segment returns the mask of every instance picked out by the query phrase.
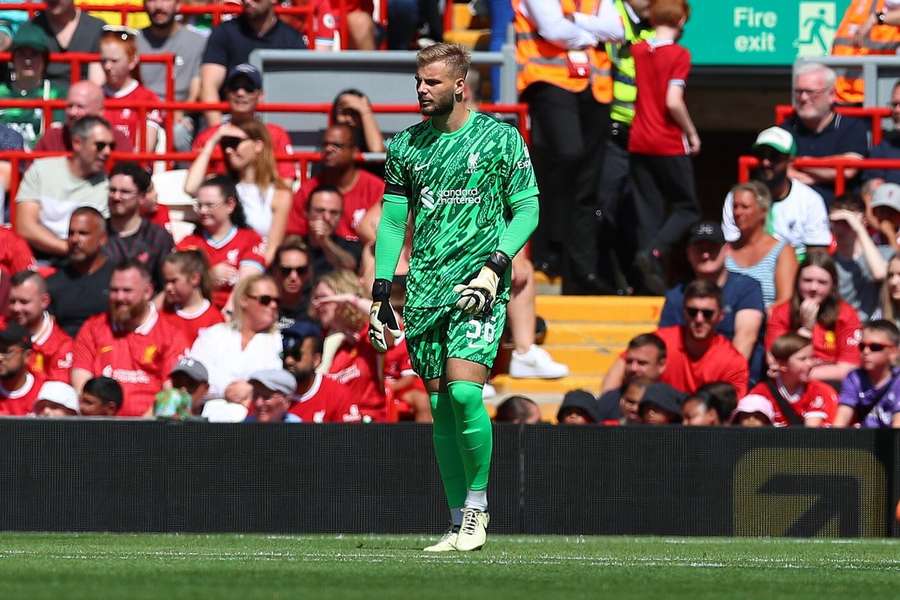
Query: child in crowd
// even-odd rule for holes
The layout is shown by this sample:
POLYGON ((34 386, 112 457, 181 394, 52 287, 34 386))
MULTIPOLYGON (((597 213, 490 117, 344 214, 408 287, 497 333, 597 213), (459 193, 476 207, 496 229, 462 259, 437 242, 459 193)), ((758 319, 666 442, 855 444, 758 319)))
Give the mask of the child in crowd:
POLYGON ((766 398, 772 403, 773 413, 772 424, 777 427, 794 426, 819 427, 832 425, 837 407, 837 396, 834 388, 827 384, 809 377, 815 362, 812 341, 808 338, 795 333, 787 333, 777 338, 770 349, 770 368, 776 372, 774 379, 757 384, 750 392, 766 398))
POLYGON ((559 424, 568 425, 591 425, 600 424, 601 418, 599 411, 599 406, 595 397, 585 390, 578 389, 567 392, 564 397, 557 414, 557 420, 559 424))
POLYGON ((684 90, 690 69, 690 53, 676 42, 689 16, 689 8, 686 0, 657 0, 650 5, 650 21, 655 29, 655 38, 631 46, 636 72, 635 84, 637 88, 636 113, 628 140, 635 209, 637 214, 637 242, 639 250, 634 263, 643 274, 643 284, 646 291, 662 295, 666 290, 664 259, 700 216, 690 155, 699 154, 701 142, 684 101, 684 90))
POLYGON ((849 374, 842 386, 837 414, 834 421, 834 427, 847 427, 853 425, 868 428, 900 428, 900 370, 895 366, 899 357, 900 331, 895 324, 886 320, 875 320, 867 323, 863 329, 862 340, 859 345, 862 355, 862 366, 849 374))
MULTIPOLYGON (((100 37, 100 64, 106 76, 106 82, 103 88, 104 96, 108 99, 135 102, 161 102, 156 95, 138 81, 138 59, 135 34, 132 30, 107 26, 100 37)), ((140 119, 141 111, 131 108, 106 108, 103 115, 113 126, 129 139, 136 150, 144 149, 151 152, 156 149, 158 134, 163 122, 159 109, 148 108, 146 112, 146 122, 140 119)))
POLYGON ((79 406, 78 395, 74 388, 67 384, 59 381, 47 381, 41 387, 33 409, 35 416, 42 417, 62 417, 77 416, 79 412, 79 406))
POLYGON ((162 308, 165 315, 183 331, 188 342, 192 344, 202 329, 224 321, 222 314, 210 301, 210 288, 207 264, 204 255, 198 250, 175 251, 165 258, 162 265, 164 287, 162 308))
POLYGON ((108 377, 100 376, 88 380, 83 387, 79 402, 81 414, 83 416, 112 417, 117 414, 123 403, 123 393, 121 387, 117 381, 108 377))
POLYGON ((243 209, 238 199, 234 184, 227 176, 216 176, 203 182, 197 192, 197 212, 199 216, 199 225, 196 231, 177 244, 177 250, 196 249, 202 251, 208 259, 212 291, 211 298, 215 308, 222 309, 228 304, 235 285, 245 276, 265 271, 265 244, 259 235, 247 225, 243 209))
POLYGON ((730 425, 740 427, 767 427, 772 425, 775 416, 772 404, 767 398, 756 394, 750 394, 739 401, 737 406, 730 419, 730 425))
POLYGON ((200 361, 187 357, 181 358, 170 373, 171 388, 159 392, 155 397, 154 416, 181 419, 201 414, 206 396, 209 390, 208 375, 206 368, 200 361))
POLYGON ((645 388, 638 410, 641 422, 647 425, 658 425, 681 424, 682 420, 681 412, 684 395, 669 385, 662 383, 652 383, 645 388))

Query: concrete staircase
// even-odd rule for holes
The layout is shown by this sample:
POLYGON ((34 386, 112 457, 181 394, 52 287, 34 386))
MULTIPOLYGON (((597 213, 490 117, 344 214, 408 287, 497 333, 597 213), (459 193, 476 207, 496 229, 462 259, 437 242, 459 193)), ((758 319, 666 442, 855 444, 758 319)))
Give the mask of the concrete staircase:
POLYGON ((568 377, 556 380, 514 379, 506 375, 499 375, 492 380, 500 398, 512 394, 522 394, 533 398, 553 412, 566 391, 579 388, 598 394, 603 375, 632 337, 641 333, 655 331, 663 302, 662 297, 599 297, 544 295, 538 297, 536 302, 537 314, 546 319, 548 330, 543 347, 557 360, 568 365, 571 373, 568 377))

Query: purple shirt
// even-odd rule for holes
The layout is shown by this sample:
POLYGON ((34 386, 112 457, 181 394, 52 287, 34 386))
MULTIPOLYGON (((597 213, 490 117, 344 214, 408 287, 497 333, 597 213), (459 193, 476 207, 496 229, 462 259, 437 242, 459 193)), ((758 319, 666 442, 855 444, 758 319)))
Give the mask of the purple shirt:
POLYGON ((853 408, 857 413, 864 412, 877 403, 868 413, 860 425, 865 428, 891 428, 893 415, 900 412, 900 369, 894 368, 892 375, 892 379, 879 389, 874 388, 865 372, 861 369, 857 369, 851 372, 843 383, 838 403, 853 408))

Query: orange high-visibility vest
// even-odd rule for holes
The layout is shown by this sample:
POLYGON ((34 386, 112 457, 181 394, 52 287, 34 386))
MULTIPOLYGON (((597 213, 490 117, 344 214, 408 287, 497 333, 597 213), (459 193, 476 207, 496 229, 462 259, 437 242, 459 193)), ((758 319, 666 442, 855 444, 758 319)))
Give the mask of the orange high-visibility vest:
MULTIPOLYGON (((863 25, 870 16, 884 10, 884 0, 853 0, 846 12, 836 32, 832 47, 831 54, 835 56, 894 55, 900 47, 900 28, 892 25, 874 25, 860 47, 855 45, 854 36, 859 27, 863 25)), ((841 73, 837 79, 835 87, 839 103, 862 104, 864 97, 864 83, 861 69, 855 68, 838 69, 841 73)))
MULTIPOLYGON (((521 0, 513 0, 517 67, 517 89, 520 94, 530 85, 537 82, 545 82, 575 93, 581 92, 590 84, 593 96, 599 103, 610 103, 612 99, 611 63, 603 47, 586 49, 590 65, 590 74, 588 78, 571 77, 566 60, 567 50, 541 38, 534 23, 521 12, 521 0)), ((601 0, 560 0, 564 15, 570 15, 579 12, 590 14, 596 14, 601 0)))

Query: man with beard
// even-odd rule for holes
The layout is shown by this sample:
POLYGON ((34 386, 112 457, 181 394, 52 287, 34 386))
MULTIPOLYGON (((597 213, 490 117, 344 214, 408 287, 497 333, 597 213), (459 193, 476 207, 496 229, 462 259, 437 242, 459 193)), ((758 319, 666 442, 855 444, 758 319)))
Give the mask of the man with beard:
POLYGON ((42 375, 49 380, 69 382, 72 359, 73 342, 71 337, 62 330, 48 310, 51 301, 46 282, 37 272, 27 270, 16 273, 12 278, 7 310, 8 320, 16 322, 27 330, 31 337, 31 350, 28 366, 33 373, 42 375))
POLYGON ((296 390, 292 397, 293 402, 289 412, 297 416, 301 421, 311 423, 337 423, 360 422, 361 418, 358 407, 354 401, 349 388, 345 385, 316 371, 322 360, 323 340, 319 328, 309 323, 299 323, 282 332, 283 344, 283 361, 284 369, 291 373, 296 381, 296 390))
POLYGON ((418 52, 415 82, 421 114, 431 118, 408 128, 392 138, 385 167, 385 194, 375 247, 375 270, 369 331, 373 347, 384 353, 402 333, 390 301, 392 282, 406 236, 408 215, 414 219, 404 318, 408 347, 414 370, 427 384, 434 422, 433 440, 452 522, 444 536, 425 551, 436 552, 477 550, 485 544, 488 521, 487 492, 493 439, 490 419, 482 401, 482 389, 495 358, 506 319, 511 274, 510 263, 536 228, 538 217, 538 188, 525 144, 515 127, 467 109, 463 96, 470 57, 460 46, 440 43, 418 52))
POLYGON ((114 268, 109 285, 109 311, 87 320, 75 340, 72 384, 79 393, 90 378, 101 375, 111 377, 121 385, 125 397, 117 416, 145 416, 152 408, 155 395, 161 389, 188 345, 180 331, 166 319, 161 318, 151 300, 153 295, 152 280, 144 265, 132 259, 114 268))
POLYGON ((69 223, 67 243, 68 257, 61 269, 47 279, 47 286, 51 301, 50 311, 67 334, 74 337, 87 318, 105 311, 108 303, 108 287, 113 265, 102 251, 107 239, 105 218, 95 209, 90 207, 80 207, 74 211, 69 223))
MULTIPOLYGON (((212 30, 204 51, 200 70, 201 84, 201 102, 220 102, 220 89, 230 71, 240 64, 248 63, 250 54, 254 49, 305 49, 306 46, 299 32, 280 20, 274 12, 275 0, 242 0, 243 11, 238 17, 224 22, 212 30)), ((217 111, 207 111, 206 118, 211 126, 220 125, 222 115, 217 111)))
POLYGON ((31 351, 30 335, 26 329, 17 323, 11 321, 0 332, 0 415, 9 416, 22 416, 30 413, 39 391, 43 383, 43 378, 30 372, 27 367, 31 351))
MULTIPOLYGON (((813 247, 828 247, 831 242, 830 222, 822 196, 808 185, 788 175, 792 157, 797 153, 793 137, 790 133, 779 127, 770 127, 759 134, 752 151, 760 163, 751 176, 767 186, 772 196, 772 206, 766 224, 767 233, 792 245, 796 252, 800 263, 807 250, 813 247)), ((722 227, 726 241, 734 243, 741 235, 734 221, 732 193, 728 193, 723 206, 722 227)))
MULTIPOLYGON (((194 102, 199 99, 200 85, 200 66, 202 54, 206 41, 205 37, 199 33, 182 25, 176 18, 181 5, 180 0, 144 0, 145 11, 150 20, 150 25, 140 31, 136 39, 139 55, 174 54, 174 100, 181 102, 194 102)), ((156 63, 142 63, 140 67, 142 83, 160 98, 166 98, 166 85, 167 81, 165 65, 156 63)), ((190 149, 194 133, 194 122, 180 110, 174 112, 174 143, 176 150, 185 151, 190 149)))

